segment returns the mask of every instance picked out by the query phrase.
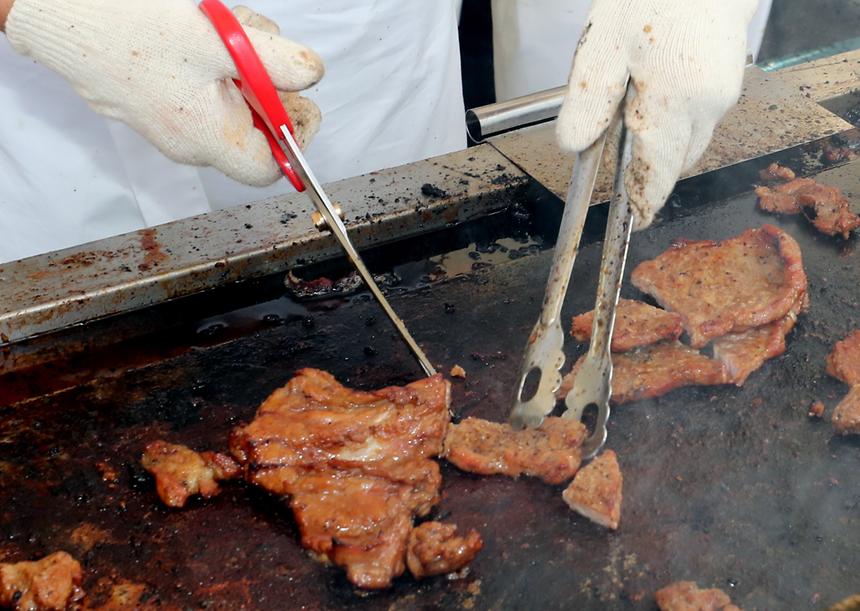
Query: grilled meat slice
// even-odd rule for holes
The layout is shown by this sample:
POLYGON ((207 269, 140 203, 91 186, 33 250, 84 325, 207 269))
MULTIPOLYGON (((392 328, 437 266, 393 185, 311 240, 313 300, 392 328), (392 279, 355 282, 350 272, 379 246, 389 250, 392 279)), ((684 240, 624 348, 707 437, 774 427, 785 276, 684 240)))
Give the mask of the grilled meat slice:
POLYGON ((563 498, 570 508, 596 523, 607 528, 614 530, 618 529, 621 513, 623 479, 615 452, 611 450, 607 450, 579 471, 572 482, 563 492, 563 498))
POLYGON ((477 418, 466 418, 458 424, 450 426, 445 441, 444 457, 461 470, 484 475, 500 474, 515 478, 521 475, 538 477, 550 484, 560 484, 570 479, 578 471, 581 461, 580 447, 588 432, 582 423, 566 419, 550 417, 545 419, 538 429, 513 430, 507 423, 501 424, 477 418))
POLYGON ((216 481, 235 478, 240 474, 239 465, 227 455, 211 452, 198 453, 182 445, 172 444, 159 440, 147 445, 141 460, 142 466, 155 477, 158 495, 167 506, 178 508, 183 507, 191 495, 198 494, 205 498, 211 498, 221 491, 216 481))
POLYGON ((764 362, 783 354, 786 349, 785 338, 795 326, 798 314, 808 308, 808 296, 805 292, 803 296, 784 318, 760 327, 739 333, 732 333, 715 340, 713 346, 714 357, 724 364, 729 382, 741 387, 750 374, 760 368, 764 362))
MULTIPOLYGON (((684 345, 677 341, 668 341, 613 355, 612 403, 616 405, 638 400, 659 397, 679 387, 698 385, 716 385, 729 383, 724 366, 718 361, 703 355, 698 351, 684 345)), ((572 369, 564 378, 557 395, 560 399, 566 396, 572 389, 575 377, 585 357, 583 356, 577 362, 572 369)))
POLYGON ((654 296, 662 306, 681 315, 684 327, 694 348, 702 347, 713 339, 729 333, 745 331, 783 318, 806 291, 807 281, 798 244, 791 236, 770 224, 757 229, 750 229, 738 236, 721 242, 681 240, 655 259, 641 263, 633 272, 632 281, 637 288, 654 296))
POLYGON ((434 521, 429 521, 416 527, 410 532, 407 550, 407 565, 413 576, 417 579, 459 571, 473 560, 484 544, 477 530, 471 529, 465 537, 457 535, 457 526, 434 521))
POLYGON ((718 589, 699 589, 696 583, 688 581, 680 581, 669 585, 656 592, 655 596, 658 607, 662 611, 741 611, 738 607, 732 604, 730 598, 722 591, 718 589))
POLYGON ((796 177, 795 173, 789 167, 782 166, 778 163, 774 162, 769 165, 766 169, 759 172, 760 179, 764 182, 770 183, 788 181, 794 180, 796 177))
POLYGON ((844 339, 836 343, 832 351, 827 358, 827 373, 832 376, 837 378, 849 385, 860 385, 860 330, 855 330, 844 339))
POLYGON ((23 611, 62 610, 69 608, 83 598, 85 592, 80 588, 83 576, 80 564, 66 552, 59 551, 34 562, 0 563, 0 607, 23 611))
POLYGON ((760 208, 764 211, 785 214, 797 214, 804 211, 817 230, 827 235, 840 235, 846 240, 852 231, 860 227, 860 217, 852 212, 849 207, 849 202, 840 189, 819 183, 810 178, 799 178, 772 188, 760 187, 756 189, 760 208))
MULTIPOLYGON (((683 331, 681 317, 677 314, 660 309, 639 301, 625 299, 621 299, 618 304, 611 345, 612 352, 622 352, 661 341, 678 339, 683 331)), ((590 342, 594 312, 590 311, 573 318, 572 334, 575 339, 581 342, 590 342)))
POLYGON ((843 435, 854 434, 860 434, 860 385, 855 385, 836 407, 831 418, 831 422, 833 427, 836 432, 843 435))
POLYGON ((385 588, 405 570, 407 545, 414 516, 425 516, 438 501, 441 478, 438 465, 432 458, 440 453, 449 420, 450 385, 439 375, 402 386, 367 392, 356 391, 340 385, 330 373, 306 368, 264 401, 250 425, 236 429, 231 436, 231 453, 245 469, 247 480, 273 493, 287 496, 300 530, 303 545, 322 558, 346 569, 349 581, 362 588, 385 588))

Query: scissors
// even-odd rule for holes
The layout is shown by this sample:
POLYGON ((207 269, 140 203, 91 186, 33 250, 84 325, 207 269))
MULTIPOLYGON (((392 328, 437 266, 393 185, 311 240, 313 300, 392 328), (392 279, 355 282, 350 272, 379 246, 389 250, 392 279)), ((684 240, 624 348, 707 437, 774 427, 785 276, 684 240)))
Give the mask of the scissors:
POLYGON ((198 6, 211 22, 224 43, 235 64, 240 78, 234 81, 244 97, 251 111, 254 126, 265 135, 275 160, 285 176, 299 192, 306 192, 324 221, 323 228, 328 228, 340 244, 361 277, 411 350, 425 373, 429 376, 435 375, 435 369, 395 312, 379 288, 350 239, 342 219, 340 210, 331 202, 311 170, 294 137, 294 126, 267 71, 243 28, 231 10, 218 0, 202 0, 198 6))

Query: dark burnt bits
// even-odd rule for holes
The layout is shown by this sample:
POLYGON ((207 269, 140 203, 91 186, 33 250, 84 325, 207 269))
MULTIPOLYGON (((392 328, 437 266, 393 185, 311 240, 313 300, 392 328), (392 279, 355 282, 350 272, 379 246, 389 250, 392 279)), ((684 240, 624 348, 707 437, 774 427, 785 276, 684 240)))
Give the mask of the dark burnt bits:
POLYGON ((443 198, 448 197, 448 193, 444 190, 430 183, 424 183, 421 187, 421 194, 427 197, 440 199, 443 198))

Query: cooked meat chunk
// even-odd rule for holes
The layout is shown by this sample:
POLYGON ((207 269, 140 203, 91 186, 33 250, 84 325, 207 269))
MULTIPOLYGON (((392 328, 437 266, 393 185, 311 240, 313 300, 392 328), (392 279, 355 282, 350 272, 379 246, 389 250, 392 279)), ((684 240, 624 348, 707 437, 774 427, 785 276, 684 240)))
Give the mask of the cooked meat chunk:
POLYGON ((500 474, 512 477, 523 475, 538 477, 550 484, 560 484, 570 479, 578 471, 581 461, 580 447, 587 434, 585 426, 577 421, 551 417, 546 419, 538 429, 515 430, 507 424, 496 423, 477 418, 466 418, 458 424, 450 426, 445 441, 444 457, 461 470, 484 475, 500 474))
POLYGON ((178 508, 183 507, 191 495, 198 494, 205 498, 211 498, 221 491, 216 481, 234 478, 240 474, 239 466, 229 456, 213 452, 196 452, 182 445, 172 444, 159 440, 147 445, 141 460, 142 466, 155 477, 158 495, 167 506, 178 508))
POLYGON ((407 550, 407 564, 410 571, 416 579, 456 572, 470 563, 481 549, 483 542, 478 532, 473 529, 464 537, 457 535, 457 526, 431 521, 416 527, 410 533, 407 550))
POLYGON ((619 525, 621 510, 623 480, 615 451, 607 450, 579 471, 572 482, 563 493, 563 498, 570 508, 596 523, 609 529, 616 530, 619 525))
POLYGON ((827 235, 840 235, 847 240, 852 231, 860 227, 860 217, 849 210, 849 202, 840 189, 818 183, 812 179, 799 178, 772 188, 760 187, 755 190, 759 200, 759 206, 763 211, 785 214, 794 214, 805 212, 817 230, 827 235))
POLYGON ((795 326, 798 314, 808 308, 807 294, 804 295, 782 320, 776 321, 760 327, 739 333, 732 333, 715 340, 713 346, 714 357, 724 364, 729 382, 742 386, 750 374, 760 368, 764 362, 783 354, 786 349, 785 338, 795 326))
POLYGON ((836 407, 832 415, 831 420, 834 430, 838 433, 843 435, 854 434, 860 434, 860 385, 855 385, 836 407))
POLYGON ((790 215, 799 214, 804 210, 794 195, 780 191, 778 188, 775 189, 764 186, 755 188, 755 192, 758 198, 758 204, 760 209, 766 212, 790 215))
POLYGON ((796 177, 795 173, 789 168, 774 162, 769 165, 765 170, 760 171, 759 175, 761 180, 764 182, 781 182, 794 180, 796 177))
POLYGON ((463 367, 459 365, 455 365, 451 368, 450 373, 450 377, 465 378, 466 376, 466 372, 463 367))
MULTIPOLYGON (((709 358, 677 341, 670 341, 647 346, 628 352, 613 355, 613 370, 611 402, 616 405, 638 400, 659 397, 677 388, 695 385, 716 385, 729 383, 724 367, 719 361, 709 358)), ((575 377, 584 358, 583 356, 564 378, 557 395, 560 399, 566 396, 572 388, 575 377)))
POLYGON ((713 339, 729 333, 736 333, 783 319, 807 289, 807 281, 798 244, 791 236, 769 224, 757 229, 750 229, 738 236, 719 243, 711 241, 677 241, 672 248, 652 260, 643 262, 633 271, 632 281, 637 288, 654 296, 664 308, 679 313, 693 347, 702 347, 713 339))
MULTIPOLYGON (((617 309, 611 345, 612 352, 623 352, 663 340, 678 339, 683 330, 680 316, 639 301, 620 299, 617 309)), ((572 328, 572 336, 580 342, 590 342, 594 313, 591 311, 574 317, 572 328)))
POLYGON ((24 611, 59 610, 66 609, 83 598, 84 592, 80 587, 83 576, 80 564, 67 553, 60 551, 34 562, 0 563, 0 607, 24 611))
POLYGON ((832 376, 837 378, 849 385, 860 385, 860 330, 856 330, 844 339, 836 343, 834 348, 827 358, 827 373, 832 376))
POLYGON ((811 418, 823 418, 825 411, 825 405, 820 400, 816 400, 811 406, 808 412, 808 416, 811 418))
POLYGON ((740 609, 731 603, 731 599, 722 591, 718 589, 699 589, 696 583, 688 581, 680 581, 667 586, 656 592, 655 596, 658 607, 662 611, 740 611, 740 609))
POLYGON ((247 480, 273 493, 288 496, 301 533, 302 545, 316 554, 346 569, 349 581, 362 588, 385 588, 405 570, 407 544, 414 516, 425 516, 438 501, 441 478, 438 464, 430 458, 442 452, 442 445, 449 420, 450 384, 438 375, 401 387, 392 387, 370 392, 355 391, 342 386, 329 373, 306 368, 262 403, 253 422, 231 434, 231 452, 245 469, 247 480))

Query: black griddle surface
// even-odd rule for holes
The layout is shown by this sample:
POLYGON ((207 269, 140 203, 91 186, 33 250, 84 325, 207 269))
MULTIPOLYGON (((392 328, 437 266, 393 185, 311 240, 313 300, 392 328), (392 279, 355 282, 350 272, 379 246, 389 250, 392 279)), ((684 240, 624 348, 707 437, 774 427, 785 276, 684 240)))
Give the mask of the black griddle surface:
MULTIPOLYGON (((280 501, 240 483, 227 484, 221 497, 173 512, 160 506, 150 479, 136 464, 145 443, 159 437, 201 449, 224 449, 230 428, 251 419, 258 404, 302 366, 332 371, 344 383, 365 389, 408 382, 420 373, 374 303, 362 295, 215 346, 195 348, 145 367, 123 371, 0 410, 0 558, 20 561, 65 548, 83 562, 93 603, 119 580, 147 585, 149 602, 165 608, 256 609, 553 609, 654 608, 653 592, 672 581, 687 579, 728 591, 736 604, 748 609, 817 608, 860 590, 860 441, 833 437, 829 421, 810 420, 806 414, 812 401, 822 399, 830 411, 848 388, 825 375, 825 357, 833 343, 860 325, 860 260, 855 241, 843 242, 817 234, 803 219, 768 216, 757 211, 752 193, 682 211, 632 239, 628 269, 666 249, 673 238, 724 239, 769 221, 785 229, 799 241, 810 282, 811 307, 788 338, 788 352, 752 375, 744 387, 685 388, 661 398, 620 406, 610 417, 608 447, 617 451, 625 479, 621 528, 613 534, 568 511, 557 488, 536 481, 472 476, 443 464, 443 498, 435 516, 481 532, 486 546, 463 579, 438 578, 419 583, 403 576, 389 592, 356 593, 338 569, 320 566, 302 552, 289 510, 280 501), (87 522, 104 534, 91 549, 71 533, 87 522), (94 463, 109 463, 120 474, 117 484, 106 485, 94 463)), ((454 381, 454 414, 505 420, 524 342, 537 316, 552 252, 543 251, 430 286, 402 292, 391 301, 430 357, 446 371, 455 363, 464 366, 468 378, 454 381)), ((601 244, 593 243, 580 252, 565 308, 565 320, 592 307, 601 244)), ((823 173, 819 180, 844 188, 857 209, 857 162, 823 173)), ((569 363, 584 348, 568 342, 569 363)), ((640 296, 625 282, 624 296, 640 296)))

